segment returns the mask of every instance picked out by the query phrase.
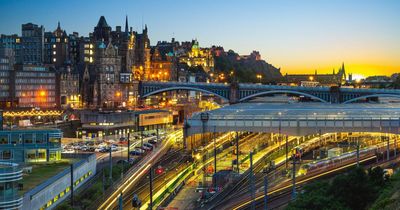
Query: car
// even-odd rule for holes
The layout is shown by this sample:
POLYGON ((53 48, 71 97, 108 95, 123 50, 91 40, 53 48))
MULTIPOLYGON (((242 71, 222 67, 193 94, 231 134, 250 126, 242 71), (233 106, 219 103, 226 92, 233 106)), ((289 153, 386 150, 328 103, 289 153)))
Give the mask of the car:
POLYGON ((139 156, 143 154, 143 153, 140 152, 136 150, 132 151, 130 151, 130 155, 135 156, 139 156))
POLYGON ((149 143, 143 143, 144 146, 149 147, 153 149, 154 147, 155 146, 149 143))
POLYGON ((115 145, 113 145, 110 147, 111 151, 118 151, 118 147, 115 145))
POLYGON ((157 141, 155 140, 149 140, 148 143, 153 144, 153 145, 157 143, 157 141))
POLYGON ((104 153, 111 151, 110 150, 110 148, 106 147, 102 147, 104 148, 101 148, 99 152, 104 153))
POLYGON ((151 147, 149 147, 145 146, 144 144, 141 148, 147 151, 150 151, 154 148, 151 147))
POLYGON ((145 153, 145 150, 144 150, 140 148, 136 148, 135 151, 137 151, 141 153, 145 153))
POLYGON ((120 141, 126 141, 128 139, 124 137, 122 137, 121 136, 120 141))
POLYGON ((129 161, 125 159, 121 159, 117 161, 117 164, 132 164, 136 161, 135 160, 134 158, 129 158, 129 161))

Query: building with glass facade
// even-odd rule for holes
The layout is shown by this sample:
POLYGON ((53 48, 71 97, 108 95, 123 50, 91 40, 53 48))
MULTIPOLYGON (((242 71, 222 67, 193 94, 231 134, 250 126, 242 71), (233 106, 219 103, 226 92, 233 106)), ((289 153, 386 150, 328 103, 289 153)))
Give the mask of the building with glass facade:
POLYGON ((62 134, 61 130, 57 129, 31 129, 29 130, 0 130, 0 161, 15 162, 17 163, 22 162, 32 163, 33 162, 46 162, 60 160, 61 158, 61 142, 62 134))
POLYGON ((22 169, 15 163, 4 162, 0 162, 0 209, 20 209, 22 206, 23 197, 18 194, 18 183, 22 178, 22 169))

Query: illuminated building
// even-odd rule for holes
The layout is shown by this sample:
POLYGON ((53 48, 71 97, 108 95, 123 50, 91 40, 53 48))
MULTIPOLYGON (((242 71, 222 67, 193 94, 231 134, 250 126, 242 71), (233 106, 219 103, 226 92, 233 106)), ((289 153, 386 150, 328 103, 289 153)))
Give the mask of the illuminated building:
POLYGON ((148 37, 148 32, 147 25, 146 25, 142 32, 142 34, 135 32, 135 58, 133 70, 135 79, 140 80, 145 80, 150 77, 149 76, 150 67, 151 63, 150 46, 150 41, 148 37))
POLYGON ((59 89, 55 72, 49 71, 48 68, 41 66, 25 65, 14 72, 13 76, 15 82, 13 88, 16 100, 18 98, 18 107, 32 107, 49 108, 53 108, 58 107, 59 103, 59 89))
POLYGON ((61 29, 59 21, 58 24, 57 29, 53 32, 46 32, 44 36, 45 45, 44 43, 45 50, 44 63, 49 64, 54 64, 55 67, 58 68, 64 65, 66 62, 68 58, 68 37, 65 31, 61 29))
POLYGON ((172 115, 169 111, 161 110, 145 110, 143 111, 134 111, 136 112, 129 111, 117 112, 95 111, 85 111, 81 112, 80 118, 82 123, 82 128, 78 130, 76 134, 78 138, 88 137, 92 138, 97 137, 102 137, 106 135, 126 135, 129 133, 140 131, 153 130, 157 128, 165 128, 172 123, 172 115))
POLYGON ((205 72, 213 71, 214 67, 214 59, 210 49, 208 48, 200 48, 197 40, 193 40, 191 45, 191 49, 184 55, 179 57, 179 62, 184 63, 185 63, 189 66, 202 66, 205 72))
POLYGON ((67 68, 66 72, 64 72, 60 73, 60 105, 65 108, 68 107, 75 108, 79 108, 81 105, 81 95, 79 89, 79 76, 77 73, 73 73, 70 66, 67 66, 67 68))
POLYGON ((343 63, 340 69, 339 67, 339 71, 336 74, 334 69, 332 73, 333 74, 318 74, 316 70, 314 74, 287 74, 283 77, 283 81, 286 83, 291 84, 291 83, 299 85, 303 82, 301 81, 306 81, 317 82, 322 85, 335 86, 344 84, 346 81, 346 76, 345 67, 343 63))
POLYGON ((84 37, 86 38, 82 38, 82 39, 80 42, 80 54, 82 58, 80 60, 84 62, 85 64, 89 64, 93 63, 94 59, 95 51, 95 45, 89 40, 91 39, 84 37))
POLYGON ((7 109, 14 107, 18 104, 17 103, 13 96, 13 90, 12 92, 13 87, 12 82, 11 82, 13 78, 13 67, 9 65, 9 59, 7 58, 1 58, 0 56, 0 108, 7 109))
POLYGON ((0 196, 1 200, 0 205, 0 209, 21 209, 22 205, 23 198, 19 194, 19 186, 18 188, 19 183, 22 179, 22 173, 23 175, 22 167, 15 163, 7 162, 0 162, 0 196))
POLYGON ((171 76, 173 67, 172 56, 171 56, 167 54, 163 55, 159 52, 159 48, 158 47, 154 47, 152 48, 151 57, 151 67, 148 75, 147 76, 147 80, 167 81, 171 80, 171 76))
POLYGON ((120 82, 121 64, 121 58, 118 54, 118 48, 109 43, 106 47, 105 43, 101 42, 98 46, 96 53, 95 66, 95 78, 93 86, 93 104, 98 106, 107 107, 116 107, 122 105, 123 102, 127 100, 127 91, 122 89, 122 86, 120 82))
POLYGON ((36 130, 30 130, 28 129, 20 130, 4 130, 0 131, 0 143, 1 147, 0 152, 0 161, 15 162, 17 163, 22 162, 43 162, 56 161, 61 159, 61 143, 62 133, 59 129, 36 130))

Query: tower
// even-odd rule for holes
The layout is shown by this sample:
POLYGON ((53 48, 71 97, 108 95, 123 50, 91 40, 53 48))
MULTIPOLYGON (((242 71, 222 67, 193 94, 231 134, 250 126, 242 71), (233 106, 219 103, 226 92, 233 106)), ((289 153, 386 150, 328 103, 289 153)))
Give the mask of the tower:
POLYGON ((128 18, 126 14, 125 28, 125 34, 128 35, 129 33, 128 20, 128 18))
POLYGON ((95 26, 93 35, 94 41, 99 41, 104 40, 107 44, 110 40, 111 34, 111 28, 108 24, 104 16, 101 16, 96 27, 95 26))

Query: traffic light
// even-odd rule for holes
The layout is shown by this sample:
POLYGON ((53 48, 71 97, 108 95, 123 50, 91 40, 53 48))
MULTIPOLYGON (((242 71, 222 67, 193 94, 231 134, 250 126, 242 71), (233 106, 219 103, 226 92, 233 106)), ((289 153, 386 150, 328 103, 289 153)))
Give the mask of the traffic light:
POLYGON ((165 171, 163 167, 162 166, 158 166, 155 171, 156 174, 159 175, 163 173, 165 171))

